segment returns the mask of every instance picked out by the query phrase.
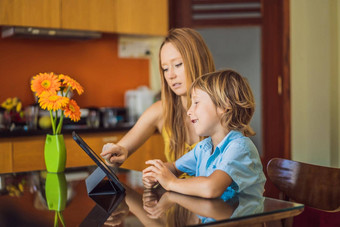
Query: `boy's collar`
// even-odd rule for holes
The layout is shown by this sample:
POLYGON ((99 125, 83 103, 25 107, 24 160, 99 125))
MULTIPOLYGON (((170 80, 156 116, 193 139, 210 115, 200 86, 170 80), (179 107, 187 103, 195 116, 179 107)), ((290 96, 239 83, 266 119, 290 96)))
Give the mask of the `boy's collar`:
POLYGON ((243 134, 240 132, 235 130, 231 130, 217 146, 215 149, 215 151, 217 147, 218 148, 221 150, 224 150, 225 148, 232 140, 243 137, 243 134))

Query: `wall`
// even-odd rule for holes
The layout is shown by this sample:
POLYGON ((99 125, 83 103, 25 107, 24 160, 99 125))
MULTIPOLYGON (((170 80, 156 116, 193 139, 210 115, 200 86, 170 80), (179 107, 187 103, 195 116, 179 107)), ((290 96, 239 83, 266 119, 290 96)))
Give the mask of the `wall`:
POLYGON ((329 166, 340 166, 339 153, 339 132, 340 124, 339 120, 340 106, 340 96, 339 92, 340 82, 339 54, 340 54, 339 27, 340 5, 339 1, 333 0, 300 0, 298 1, 290 1, 291 51, 291 88, 292 120, 292 159, 305 162, 329 166))
POLYGON ((75 98, 80 107, 86 107, 93 106, 97 107, 112 106, 124 106, 124 92, 128 89, 134 89, 141 85, 145 85, 149 86, 149 59, 122 59, 118 58, 117 44, 118 37, 115 35, 105 35, 103 38, 95 40, 42 40, 20 39, 0 39, 0 76, 1 80, 0 99, 0 103, 8 97, 18 96, 23 102, 24 106, 34 103, 34 98, 30 88, 30 78, 40 72, 49 72, 62 73, 70 76, 76 80, 83 86, 85 91, 83 95, 75 98))
POLYGON ((258 26, 244 26, 242 27, 209 28, 197 29, 203 37, 212 53, 215 63, 216 69, 220 69, 231 68, 237 71, 247 78, 253 91, 256 104, 256 109, 251 122, 251 125, 256 133, 256 135, 251 138, 262 155, 262 122, 261 115, 262 117, 261 82, 261 28, 258 26))

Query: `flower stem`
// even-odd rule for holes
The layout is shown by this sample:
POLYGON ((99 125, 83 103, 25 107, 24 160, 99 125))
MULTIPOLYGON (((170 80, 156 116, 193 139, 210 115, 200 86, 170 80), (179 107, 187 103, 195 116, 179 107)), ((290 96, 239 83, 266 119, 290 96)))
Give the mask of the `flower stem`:
POLYGON ((67 91, 65 92, 65 96, 66 98, 69 92, 71 87, 69 86, 68 85, 67 91))
POLYGON ((61 223, 63 227, 65 227, 65 223, 64 218, 61 212, 62 211, 58 211, 58 215, 61 223))
POLYGON ((57 214, 58 211, 55 212, 54 223, 54 227, 57 227, 58 225, 58 212, 57 214))
POLYGON ((53 133, 54 134, 56 134, 56 130, 55 127, 56 123, 53 117, 53 113, 51 109, 50 111, 50 116, 52 125, 53 133))
POLYGON ((61 111, 60 119, 58 125, 56 132, 56 134, 61 134, 61 131, 63 123, 64 111, 61 111))

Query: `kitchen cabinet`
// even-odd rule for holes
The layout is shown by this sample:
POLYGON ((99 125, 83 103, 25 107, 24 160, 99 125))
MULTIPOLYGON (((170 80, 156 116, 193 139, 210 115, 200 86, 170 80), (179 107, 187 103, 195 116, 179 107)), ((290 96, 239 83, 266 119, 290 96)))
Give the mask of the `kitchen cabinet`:
POLYGON ((0 25, 19 26, 49 27, 54 28, 60 28, 60 0, 0 0, 0 25))
MULTIPOLYGON (((2 139, 0 142, 0 173, 39 170, 45 169, 44 156, 44 152, 45 136, 28 136, 26 137, 22 137, 6 139, 2 139)), ((155 158, 165 160, 164 153, 164 145, 162 136, 158 134, 155 134, 150 138, 126 161, 122 167, 135 170, 143 170, 146 166, 144 161, 155 158)), ((75 167, 93 165, 95 164, 73 139, 71 135, 64 135, 67 154, 66 168, 71 167, 75 167)), ((124 136, 125 132, 104 132, 100 133, 89 133, 83 134, 79 133, 87 144, 98 154, 100 154, 104 144, 109 142, 116 143, 124 136)))
POLYGON ((165 36, 168 31, 168 0, 117 0, 117 32, 127 34, 134 34, 134 33, 146 35, 161 35, 165 36))
POLYGON ((61 19, 61 28, 67 29, 90 30, 94 31, 111 32, 116 32, 116 1, 114 0, 62 0, 61 9, 62 14, 61 19))
POLYGON ((0 168, 1 172, 11 172, 12 168, 12 144, 9 142, 0 142, 0 168))
POLYGON ((134 170, 141 171, 147 167, 145 163, 145 161, 152 159, 159 159, 165 162, 166 160, 164 153, 164 142, 162 137, 161 134, 155 134, 149 138, 140 148, 127 159, 121 167, 134 170))
POLYGON ((166 35, 168 30, 168 0, 75 0, 6 0, 0 0, 0 25, 19 26, 28 26, 50 28, 83 30, 104 32, 111 33, 134 34, 141 35, 166 35))

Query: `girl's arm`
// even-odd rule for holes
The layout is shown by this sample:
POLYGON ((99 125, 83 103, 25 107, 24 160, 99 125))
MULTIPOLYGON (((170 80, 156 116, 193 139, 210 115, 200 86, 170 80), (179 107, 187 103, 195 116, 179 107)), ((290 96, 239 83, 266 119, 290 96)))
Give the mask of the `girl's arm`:
POLYGON ((143 177, 153 179, 161 184, 163 188, 170 191, 174 191, 179 193, 207 198, 216 198, 221 196, 226 189, 232 182, 232 178, 228 174, 221 170, 215 170, 211 175, 207 177, 201 176, 190 178, 184 179, 180 179, 175 176, 167 167, 165 163, 160 160, 150 160, 146 162, 151 165, 143 171, 143 177))
POLYGON ((151 106, 144 112, 130 131, 116 144, 112 143, 108 143, 104 145, 102 150, 101 155, 109 164, 116 164, 120 165, 143 144, 149 138, 158 130, 160 131, 162 127, 163 122, 162 117, 162 104, 160 100, 151 106))

